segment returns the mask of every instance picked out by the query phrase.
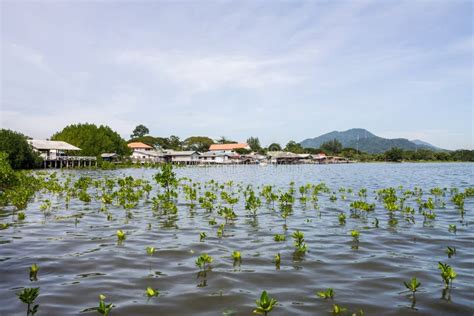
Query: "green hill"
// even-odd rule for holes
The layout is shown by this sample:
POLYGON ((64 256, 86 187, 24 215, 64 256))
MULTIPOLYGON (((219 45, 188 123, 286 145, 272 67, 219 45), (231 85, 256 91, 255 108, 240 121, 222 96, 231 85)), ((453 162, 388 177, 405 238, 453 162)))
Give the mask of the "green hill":
POLYGON ((345 148, 354 148, 364 152, 373 153, 382 153, 394 147, 400 148, 404 150, 416 150, 425 149, 439 151, 443 150, 428 143, 416 140, 416 143, 404 138, 388 139, 377 136, 366 130, 361 128, 356 128, 345 131, 335 131, 313 138, 303 140, 300 144, 305 148, 320 148, 323 143, 337 138, 345 148))

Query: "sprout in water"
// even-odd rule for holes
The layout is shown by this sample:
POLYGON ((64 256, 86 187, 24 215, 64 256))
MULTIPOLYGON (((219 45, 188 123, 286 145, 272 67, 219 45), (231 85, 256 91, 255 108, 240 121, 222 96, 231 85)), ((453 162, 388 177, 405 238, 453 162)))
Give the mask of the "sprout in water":
POLYGON ((449 224, 448 231, 454 233, 458 232, 457 231, 457 228, 455 224, 449 224))
POLYGON ((18 215, 18 220, 20 220, 20 221, 25 219, 26 216, 24 212, 18 212, 17 217, 18 215))
POLYGON ((148 246, 150 247, 146 247, 146 251, 149 256, 153 256, 156 251, 155 247, 154 247, 148 246))
POLYGON ((239 261, 240 263, 241 259, 241 252, 237 251, 233 251, 232 255, 231 255, 234 260, 234 262, 237 261, 239 261))
POLYGON ((328 288, 327 290, 323 291, 321 291, 317 292, 317 295, 322 298, 325 299, 331 298, 331 300, 334 296, 334 292, 332 288, 328 288))
POLYGON ((413 293, 413 296, 419 287, 420 287, 421 283, 417 281, 416 277, 413 277, 410 282, 404 282, 405 287, 413 293))
POLYGON ((258 314, 262 314, 266 315, 274 309, 272 308, 276 305, 277 301, 274 299, 269 297, 266 291, 263 291, 259 300, 256 301, 257 308, 253 311, 254 313, 258 314))
POLYGON ((160 292, 156 289, 150 288, 152 287, 147 287, 146 294, 148 298, 150 298, 158 296, 160 292))
POLYGON ((273 238, 275 241, 279 242, 284 241, 286 240, 286 236, 282 234, 275 234, 273 238))
POLYGON ((30 271, 29 275, 30 281, 37 281, 37 274, 39 270, 39 266, 38 265, 34 263, 30 268, 30 271))
POLYGON ((452 281, 456 278, 457 274, 453 268, 450 265, 439 262, 438 267, 441 271, 441 275, 443 280, 445 284, 445 288, 448 288, 451 284, 452 286, 452 281))
POLYGON ((31 306, 39 295, 40 288, 39 287, 37 288, 24 288, 21 292, 17 294, 19 298, 23 303, 27 304, 27 316, 31 315, 35 315, 38 311, 39 305, 34 305, 31 309, 31 306))
POLYGON ((359 240, 360 232, 357 230, 353 230, 350 232, 354 242, 359 242, 359 240))
POLYGON ((333 307, 332 312, 334 316, 341 315, 347 311, 347 309, 336 304, 333 304, 333 307))
POLYGON ((207 254, 203 253, 205 254, 202 254, 196 259, 195 264, 202 270, 206 270, 206 266, 208 268, 210 267, 210 263, 212 263, 213 259, 212 257, 207 254))
POLYGON ((448 258, 452 258, 451 257, 456 255, 456 249, 457 248, 448 246, 446 252, 448 256, 448 258))
POLYGON ((123 242, 126 238, 126 236, 125 232, 124 232, 121 230, 117 230, 116 235, 117 233, 117 237, 119 242, 123 242))
POLYGON ((207 236, 208 235, 204 232, 201 232, 200 235, 200 240, 201 242, 204 241, 204 240, 207 236))
POLYGON ((277 253, 277 255, 275 255, 275 264, 277 269, 281 268, 280 267, 281 257, 280 253, 277 253))
POLYGON ((114 306, 112 303, 108 304, 105 303, 106 296, 102 294, 100 294, 99 297, 99 306, 96 308, 99 314, 106 316, 109 315, 110 312, 114 306))
POLYGON ((298 253, 305 253, 307 250, 307 246, 305 242, 304 244, 304 235, 301 231, 297 230, 292 235, 293 239, 295 240, 294 243, 295 248, 298 253))
POLYGON ((340 225, 344 225, 346 222, 346 215, 344 213, 340 213, 338 216, 339 223, 340 225))

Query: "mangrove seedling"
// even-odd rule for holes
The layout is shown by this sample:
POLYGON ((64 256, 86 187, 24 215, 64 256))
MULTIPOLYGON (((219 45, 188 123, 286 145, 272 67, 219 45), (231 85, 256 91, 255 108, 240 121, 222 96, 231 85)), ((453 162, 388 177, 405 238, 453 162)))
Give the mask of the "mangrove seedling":
POLYGON ((126 233, 121 230, 117 230, 116 234, 119 242, 123 242, 126 238, 126 233))
POLYGON ((30 281, 37 281, 37 274, 39 270, 39 266, 35 263, 30 267, 29 277, 30 281))
POLYGON ((421 283, 417 281, 416 277, 413 277, 410 282, 404 282, 405 287, 413 293, 413 296, 419 287, 420 287, 421 283))
POLYGON ((99 305, 97 308, 98 313, 105 316, 109 315, 110 312, 114 306, 112 303, 108 304, 105 303, 106 296, 102 294, 100 294, 99 297, 99 305))
POLYGON ((322 298, 324 299, 328 299, 329 298, 333 299, 334 295, 334 292, 332 288, 329 288, 325 291, 321 291, 317 292, 317 295, 322 298))
POLYGON ((204 232, 200 232, 199 236, 200 234, 200 240, 201 242, 204 241, 204 240, 207 236, 208 235, 204 232))
POLYGON ((275 255, 275 264, 277 269, 281 268, 280 267, 281 260, 281 256, 280 253, 277 253, 277 255, 275 255))
POLYGON ((39 295, 40 288, 39 287, 37 288, 24 288, 21 292, 17 294, 19 298, 23 303, 27 304, 27 316, 32 315, 36 315, 34 314, 38 312, 39 305, 34 305, 32 308, 31 306, 39 295))
POLYGON ((147 297, 150 298, 158 296, 160 292, 156 289, 150 288, 152 287, 147 287, 146 292, 147 297))
POLYGON ((441 276, 445 284, 445 288, 448 288, 451 284, 452 286, 452 281, 456 278, 457 274, 453 268, 450 265, 439 262, 438 267, 441 271, 441 276))
POLYGON ((286 236, 282 234, 275 234, 273 239, 275 240, 273 241, 279 242, 284 241, 286 240, 286 236))
POLYGON ((274 309, 272 308, 276 305, 277 301, 274 299, 269 297, 266 291, 263 291, 259 300, 256 301, 257 308, 253 311, 254 313, 258 314, 262 314, 266 315, 274 309))
POLYGON ((454 233, 458 232, 457 231, 457 228, 455 224, 449 224, 448 231, 454 233))
POLYGON ((146 249, 147 255, 152 256, 153 256, 153 255, 156 251, 155 247, 148 246, 147 248, 146 246, 146 249))
POLYGON ((211 262, 212 264, 213 258, 207 254, 203 253, 205 254, 201 254, 196 260, 195 263, 200 269, 205 270, 210 267, 211 262))
POLYGON ((18 220, 20 220, 20 221, 25 219, 26 216, 24 212, 18 212, 17 217, 18 215, 18 220))
POLYGON ((232 255, 231 255, 235 263, 236 262, 241 262, 241 252, 237 251, 233 251, 232 255))
POLYGON ((448 258, 452 258, 451 257, 456 255, 456 249, 457 248, 448 246, 446 252, 448 256, 448 258))
POLYGON ((339 223, 340 225, 344 225, 346 222, 346 215, 344 213, 340 213, 338 216, 339 223))
POLYGON ((307 246, 305 242, 304 244, 304 235, 301 231, 297 230, 292 235, 292 236, 295 241, 294 242, 294 246, 296 247, 296 251, 299 253, 305 253, 307 250, 307 246))
POLYGON ((333 307, 332 312, 334 316, 336 316, 341 315, 347 311, 347 309, 336 304, 333 304, 333 307))
POLYGON ((354 242, 359 242, 359 240, 360 232, 357 230, 352 230, 350 233, 352 237, 354 242))

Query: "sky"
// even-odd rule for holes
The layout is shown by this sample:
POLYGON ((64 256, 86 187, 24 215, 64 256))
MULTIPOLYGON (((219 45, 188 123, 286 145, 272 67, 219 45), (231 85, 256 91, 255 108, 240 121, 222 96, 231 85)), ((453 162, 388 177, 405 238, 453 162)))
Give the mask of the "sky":
POLYGON ((446 149, 473 148, 473 0, 378 1, 267 1, 203 1, 44 1, 0 0, 1 20, 0 127, 15 130, 34 138, 48 138, 68 124, 88 122, 107 125, 128 139, 135 126, 143 123, 154 136, 176 135, 184 139, 192 135, 221 136, 240 141, 256 135, 264 146, 274 142, 285 144, 291 140, 302 141, 331 131, 364 128, 381 137, 420 139, 446 149))

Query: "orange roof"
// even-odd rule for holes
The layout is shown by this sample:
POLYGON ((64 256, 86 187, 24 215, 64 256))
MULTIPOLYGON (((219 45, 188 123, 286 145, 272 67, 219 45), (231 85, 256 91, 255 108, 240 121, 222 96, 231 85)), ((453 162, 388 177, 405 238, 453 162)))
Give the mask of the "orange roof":
POLYGON ((152 149, 153 147, 148 145, 141 142, 132 142, 127 144, 128 147, 134 149, 152 149))
POLYGON ((210 151, 227 150, 243 149, 247 149, 249 148, 248 144, 242 143, 236 143, 232 144, 212 144, 209 149, 210 151))

